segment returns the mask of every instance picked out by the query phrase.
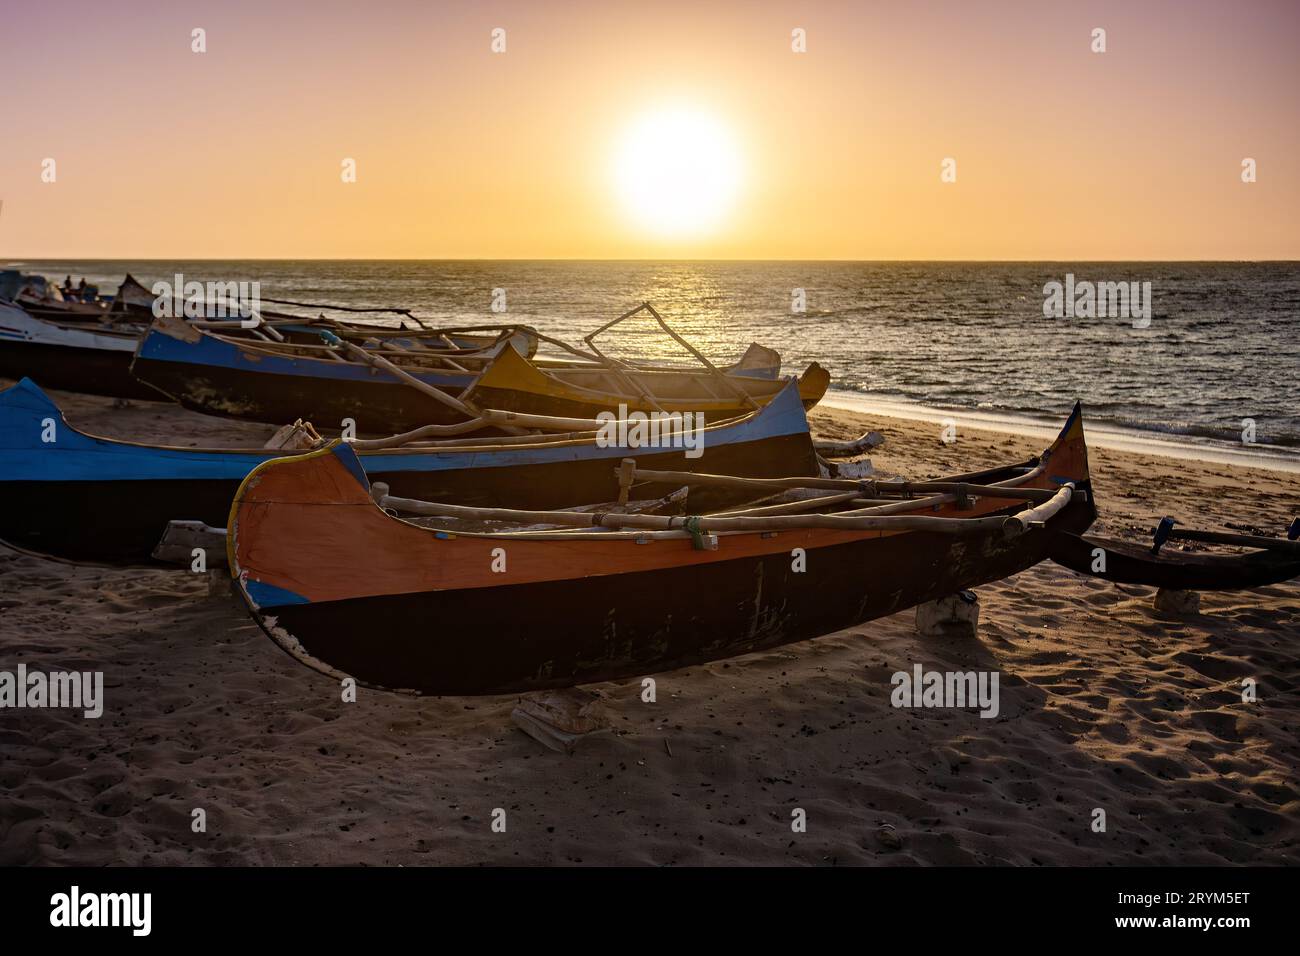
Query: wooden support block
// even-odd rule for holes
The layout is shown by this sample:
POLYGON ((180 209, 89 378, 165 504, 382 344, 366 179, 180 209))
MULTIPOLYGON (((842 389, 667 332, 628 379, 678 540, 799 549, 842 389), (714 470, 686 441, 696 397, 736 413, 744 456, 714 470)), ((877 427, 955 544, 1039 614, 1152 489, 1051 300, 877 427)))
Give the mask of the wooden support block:
POLYGON ((204 568, 224 568, 227 564, 226 541, 226 529, 207 526, 204 522, 191 520, 175 520, 170 522, 152 555, 153 559, 192 569, 195 560, 194 549, 203 550, 204 568))
POLYGON ((978 633, 979 603, 978 598, 973 591, 962 591, 937 600, 918 605, 916 611, 916 629, 923 637, 976 637, 978 633))
POLYGON ((1164 588, 1159 588, 1154 600, 1154 606, 1157 611, 1167 614, 1180 616, 1185 615, 1194 615, 1199 613, 1200 597, 1199 592, 1164 588))
POLYGON ((227 569, 223 567, 211 568, 206 572, 208 587, 208 597, 212 599, 222 599, 231 597, 233 592, 232 579, 227 569))
POLYGON ((581 741, 593 735, 610 732, 611 728, 601 708, 599 695, 579 688, 571 688, 522 695, 511 713, 511 720, 526 733, 550 749, 570 755, 581 741))

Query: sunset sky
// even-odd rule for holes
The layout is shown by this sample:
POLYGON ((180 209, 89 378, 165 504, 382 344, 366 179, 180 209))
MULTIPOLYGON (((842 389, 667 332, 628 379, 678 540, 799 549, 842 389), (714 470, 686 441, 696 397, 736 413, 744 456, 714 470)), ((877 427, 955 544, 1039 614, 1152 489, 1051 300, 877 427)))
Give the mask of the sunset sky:
POLYGON ((1300 259, 1300 5, 1294 2, 766 2, 709 0, 646 2, 384 2, 75 2, 12 0, 0 29, 0 81, 7 113, 0 151, 0 256, 22 259, 65 257, 184 258, 1300 259), (206 30, 207 53, 191 53, 191 30, 206 30), (1256 159, 1258 182, 1242 183, 1242 159, 1256 159), (941 183, 941 162, 956 159, 957 182, 941 183), (807 53, 791 51, 793 29, 806 30, 807 53), (1095 27, 1106 29, 1106 53, 1090 50, 1095 27), (506 52, 492 53, 492 29, 506 30, 506 52), (356 159, 356 183, 340 179, 344 158, 356 159), (41 182, 46 158, 55 159, 56 182, 41 182), (661 139, 663 156, 644 159, 661 139))

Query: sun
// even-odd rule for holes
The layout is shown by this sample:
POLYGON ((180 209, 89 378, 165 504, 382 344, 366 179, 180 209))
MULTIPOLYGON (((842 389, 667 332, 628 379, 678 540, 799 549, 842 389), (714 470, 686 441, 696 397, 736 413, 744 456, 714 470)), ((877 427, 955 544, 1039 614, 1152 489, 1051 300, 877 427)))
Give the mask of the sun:
POLYGON ((640 116, 625 130, 615 151, 613 171, 616 192, 625 208, 640 225, 661 236, 678 237, 705 234, 715 229, 735 203, 742 180, 742 165, 735 139, 723 123, 706 111, 682 108, 663 109, 640 116))

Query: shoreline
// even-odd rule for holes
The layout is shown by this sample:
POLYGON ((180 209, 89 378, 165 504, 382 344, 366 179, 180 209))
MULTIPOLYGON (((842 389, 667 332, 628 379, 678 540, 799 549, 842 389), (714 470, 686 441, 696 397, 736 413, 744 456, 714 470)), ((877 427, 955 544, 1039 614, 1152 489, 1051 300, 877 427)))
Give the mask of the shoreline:
MULTIPOLYGON (((1251 450, 1214 439, 1172 435, 1104 423, 1088 418, 1088 406, 1084 402, 1084 417, 1090 447, 1185 460, 1258 469, 1300 475, 1300 449, 1291 449, 1286 446, 1259 444, 1251 450)), ((861 393, 831 389, 815 409, 828 408, 889 419, 933 423, 954 422, 958 427, 997 433, 1022 435, 1050 441, 1061 427, 1045 418, 1039 419, 1024 413, 946 408, 901 400, 881 399, 861 393)), ((1064 407, 1059 418, 1062 424, 1070 410, 1064 407)))

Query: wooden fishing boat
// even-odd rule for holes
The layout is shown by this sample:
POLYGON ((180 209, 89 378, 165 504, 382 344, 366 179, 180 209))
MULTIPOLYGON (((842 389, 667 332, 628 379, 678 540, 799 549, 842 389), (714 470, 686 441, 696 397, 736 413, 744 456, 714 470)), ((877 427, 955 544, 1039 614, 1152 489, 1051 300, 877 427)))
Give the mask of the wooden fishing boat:
MULTIPOLYGON (((90 436, 69 425, 56 405, 29 379, 0 392, 0 494, 8 504, 0 510, 0 539, 24 550, 73 561, 146 565, 170 520, 195 520, 224 529, 238 485, 255 466, 285 452, 261 448, 229 449, 150 445, 90 436)), ((655 448, 601 443, 593 432, 527 436, 515 439, 456 439, 385 447, 393 439, 358 443, 365 468, 399 494, 484 506, 512 502, 535 508, 569 507, 607 500, 618 490, 611 470, 630 453, 649 468, 720 470, 755 477, 805 476, 818 474, 804 410, 793 385, 760 411, 706 428, 696 435, 700 457, 689 457, 681 435, 665 430, 655 448)), ((677 488, 651 484, 644 490, 653 497, 677 488)), ((694 497, 707 507, 711 496, 694 497)))
MULTIPOLYGON (((806 479, 739 483, 760 495, 795 486, 826 494, 720 514, 690 517, 625 514, 468 509, 398 498, 375 486, 352 448, 342 445, 263 463, 242 483, 231 512, 227 538, 230 569, 255 619, 278 645, 302 662, 334 677, 350 676, 369 686, 427 694, 512 693, 641 675, 812 638, 1010 575, 1043 560, 1057 530, 1085 531, 1094 518, 1081 413, 1077 406, 1056 442, 1037 460, 940 482, 894 483, 806 479), (516 531, 457 531, 468 520, 517 522, 516 531), (443 523, 435 529, 393 516, 400 512, 443 523)), ((638 467, 623 479, 733 485, 732 477, 642 472, 638 467)))
MULTIPOLYGON (((374 364, 369 353, 326 333, 322 344, 311 347, 247 342, 219 335, 176 320, 158 319, 140 343, 131 370, 137 378, 192 409, 211 414, 280 424, 301 417, 332 428, 350 418, 359 430, 380 433, 464 421, 468 416, 462 403, 529 414, 582 418, 625 411, 702 412, 709 422, 734 417, 761 406, 781 392, 786 380, 746 374, 731 375, 712 367, 702 371, 572 362, 540 368, 508 340, 480 352, 448 355, 432 350, 382 352, 387 365, 374 364), (431 393, 431 389, 460 401, 448 402, 431 393), (616 391, 616 382, 626 383, 624 392, 616 391)), ((823 395, 830 377, 815 363, 800 380, 800 394, 807 407, 823 395)))
POLYGON ((1052 560, 1078 573, 1119 583, 1179 590, 1236 590, 1264 586, 1300 577, 1300 519, 1293 522, 1286 538, 1281 538, 1176 528, 1172 519, 1164 518, 1153 534, 1154 544, 1147 546, 1098 536, 1062 533, 1054 539, 1050 555, 1052 560), (1163 547, 1170 539, 1241 547, 1249 550, 1237 553, 1177 550, 1163 547))

